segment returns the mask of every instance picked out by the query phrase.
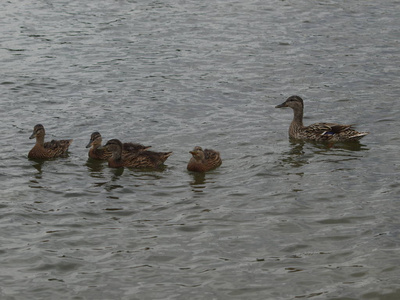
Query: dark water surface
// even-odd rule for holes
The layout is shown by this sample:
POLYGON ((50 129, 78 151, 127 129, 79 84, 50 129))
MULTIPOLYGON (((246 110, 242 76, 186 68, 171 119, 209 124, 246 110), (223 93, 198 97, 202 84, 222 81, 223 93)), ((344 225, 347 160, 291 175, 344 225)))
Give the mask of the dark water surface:
POLYGON ((1 99, 0 206, 0 299, 7 299, 400 299, 400 190, 399 119, 400 103, 400 34, 399 1, 184 1, 100 0, 96 1, 54 0, 4 1, 0 14, 1 99), (86 146, 92 131, 100 131, 105 140, 113 138, 151 145, 155 151, 174 151, 162 172, 108 169, 107 164, 88 160, 86 146), (305 99, 305 123, 327 121, 357 124, 358 129, 371 132, 359 145, 323 145, 290 143, 287 133, 293 112, 273 108, 295 93, 305 99), (45 125, 48 139, 74 138, 69 157, 42 162, 28 160, 27 155, 34 142, 28 139, 36 123, 45 125), (218 149, 224 162, 220 168, 204 175, 196 175, 185 171, 191 149, 196 145, 218 149))

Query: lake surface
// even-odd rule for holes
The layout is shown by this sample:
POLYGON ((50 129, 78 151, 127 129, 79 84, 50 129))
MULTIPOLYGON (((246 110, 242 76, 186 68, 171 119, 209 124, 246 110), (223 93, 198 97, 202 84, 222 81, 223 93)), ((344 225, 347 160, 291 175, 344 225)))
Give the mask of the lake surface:
POLYGON ((400 299, 400 157, 399 153, 400 103, 400 34, 399 1, 234 1, 50 0, 4 1, 0 16, 1 99, 0 204, 0 299, 267 299, 400 299), (105 141, 112 138, 152 145, 154 151, 174 151, 163 171, 143 171, 108 168, 107 163, 88 160, 86 145, 93 131, 99 131, 105 141), (326 145, 290 142, 287 131, 293 115, 292 110, 273 108, 295 93, 305 100, 305 124, 324 121, 356 124, 358 130, 371 132, 358 144, 326 145), (46 140, 74 138, 68 157, 43 162, 28 160, 27 154, 35 142, 28 139, 36 123, 46 126, 46 140), (196 145, 219 150, 224 161, 220 168, 205 174, 194 174, 185 170, 191 151, 196 145))

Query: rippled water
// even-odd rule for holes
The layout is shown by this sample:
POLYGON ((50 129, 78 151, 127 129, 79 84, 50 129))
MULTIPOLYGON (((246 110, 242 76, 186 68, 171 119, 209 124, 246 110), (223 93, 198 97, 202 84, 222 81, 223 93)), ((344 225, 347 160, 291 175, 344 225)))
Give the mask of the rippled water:
POLYGON ((400 299, 399 272, 400 195, 399 118, 400 102, 399 57, 400 35, 399 2, 394 0, 370 1, 134 1, 123 0, 73 1, 22 0, 5 2, 0 13, 0 53, 2 68, 0 83, 1 185, 0 218, 1 248, 0 299, 400 299), (92 131, 100 131, 105 140, 112 138, 152 145, 155 151, 174 151, 162 172, 108 169, 107 164, 88 160, 86 146, 92 131), (295 93, 305 99, 305 122, 334 121, 357 124, 358 129, 371 132, 359 145, 340 145, 296 144, 289 141, 287 133, 293 112, 273 108, 295 93), (74 138, 68 158, 40 162, 28 160, 27 155, 34 142, 28 138, 37 122, 45 126, 48 139, 74 138), (203 176, 185 171, 191 150, 196 144, 221 151, 223 166, 203 176))

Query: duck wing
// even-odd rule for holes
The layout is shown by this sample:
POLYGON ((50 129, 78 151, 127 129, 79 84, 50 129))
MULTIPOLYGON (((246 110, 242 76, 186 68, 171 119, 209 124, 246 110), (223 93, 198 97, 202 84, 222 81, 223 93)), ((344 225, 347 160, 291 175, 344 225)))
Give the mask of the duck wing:
POLYGON ((69 140, 53 140, 49 142, 44 143, 44 147, 47 152, 51 153, 53 157, 64 155, 67 151, 73 140, 71 139, 69 140))
POLYGON ((205 159, 206 163, 209 168, 215 168, 221 165, 222 163, 221 157, 219 152, 211 149, 205 149, 204 151, 205 159))
POLYGON ((365 132, 359 132, 354 129, 352 124, 346 125, 342 124, 332 123, 316 123, 303 128, 304 134, 315 140, 326 141, 332 140, 333 141, 343 141, 358 140, 369 133, 365 132))
POLYGON ((122 160, 124 161, 124 165, 128 167, 139 168, 156 168, 163 164, 170 155, 172 155, 172 152, 164 152, 144 151, 139 152, 123 154, 122 160))
POLYGON ((137 143, 123 143, 123 151, 128 152, 135 152, 144 151, 152 147, 150 146, 145 146, 141 144, 137 143))

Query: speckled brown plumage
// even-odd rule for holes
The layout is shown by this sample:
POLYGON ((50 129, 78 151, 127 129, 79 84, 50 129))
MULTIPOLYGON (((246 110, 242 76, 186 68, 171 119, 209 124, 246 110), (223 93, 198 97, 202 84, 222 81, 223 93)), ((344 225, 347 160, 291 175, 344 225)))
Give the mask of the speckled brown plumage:
POLYGON ((190 171, 197 172, 206 172, 215 168, 219 167, 222 163, 221 157, 219 152, 211 149, 204 149, 204 151, 201 147, 197 146, 191 152, 192 156, 186 168, 190 171))
POLYGON ((340 142, 349 141, 357 141, 369 133, 367 132, 359 132, 353 129, 353 125, 345 125, 333 123, 317 123, 306 126, 303 125, 303 112, 304 106, 302 98, 298 96, 291 96, 283 103, 276 106, 276 108, 289 107, 293 109, 294 113, 294 117, 289 128, 289 135, 291 138, 321 142, 322 141, 340 142))
POLYGON ((29 138, 31 139, 36 138, 36 143, 33 147, 28 154, 28 158, 35 159, 47 159, 59 157, 63 157, 67 155, 68 148, 71 144, 73 140, 72 139, 66 140, 53 140, 49 142, 44 142, 45 132, 43 125, 38 124, 34 127, 32 135, 29 138))
MULTIPOLYGON (((88 155, 90 158, 102 160, 107 160, 111 157, 112 153, 101 147, 102 142, 102 138, 99 132, 92 132, 90 140, 86 147, 86 148, 90 148, 88 155)), ((135 143, 123 143, 123 155, 127 155, 129 153, 134 153, 146 150, 152 147, 150 146, 145 146, 141 144, 135 143)))
POLYGON ((122 151, 123 146, 121 142, 116 139, 109 140, 103 147, 99 149, 104 149, 112 153, 111 157, 108 159, 108 163, 109 167, 116 168, 122 167, 141 168, 147 168, 156 169, 161 167, 166 160, 173 152, 164 152, 144 151, 134 152, 123 154, 122 151))

